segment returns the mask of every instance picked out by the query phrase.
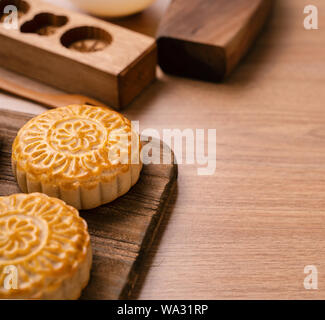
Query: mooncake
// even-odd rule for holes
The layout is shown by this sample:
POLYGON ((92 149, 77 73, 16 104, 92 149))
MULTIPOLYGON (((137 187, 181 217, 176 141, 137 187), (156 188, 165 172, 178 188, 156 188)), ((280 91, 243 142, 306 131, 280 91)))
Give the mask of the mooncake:
POLYGON ((131 122, 119 113, 106 108, 86 105, 73 105, 50 110, 32 119, 22 127, 14 141, 12 149, 12 167, 20 188, 24 193, 39 192, 61 199, 78 209, 90 209, 112 201, 127 192, 138 180, 142 166, 140 155, 141 147, 138 134, 132 129, 131 122))
POLYGON ((58 199, 49 197, 44 194, 36 193, 26 194, 22 193, 0 198, 0 299, 77 299, 80 295, 82 290, 88 283, 92 259, 92 255, 89 236, 86 222, 80 217, 77 210, 58 199))

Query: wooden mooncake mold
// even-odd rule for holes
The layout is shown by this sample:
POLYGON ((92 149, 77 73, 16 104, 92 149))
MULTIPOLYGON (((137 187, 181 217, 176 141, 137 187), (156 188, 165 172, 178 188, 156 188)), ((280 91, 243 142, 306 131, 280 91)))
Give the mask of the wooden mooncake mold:
POLYGON ((126 106, 137 96, 156 78, 157 50, 155 39, 94 17, 55 6, 47 2, 38 0, 0 0, 0 66, 33 79, 73 94, 77 93, 94 98, 118 109, 126 106), (5 24, 6 20, 13 21, 12 17, 8 17, 4 10, 5 6, 15 6, 18 10, 19 19, 14 26, 5 24))

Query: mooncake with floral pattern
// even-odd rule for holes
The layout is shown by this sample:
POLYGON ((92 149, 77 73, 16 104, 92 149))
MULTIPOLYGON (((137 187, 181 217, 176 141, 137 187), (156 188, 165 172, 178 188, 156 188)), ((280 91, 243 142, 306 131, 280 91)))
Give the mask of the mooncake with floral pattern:
POLYGON ((21 193, 0 198, 0 299, 77 299, 88 282, 92 261, 92 254, 87 224, 79 215, 77 210, 58 199, 49 197, 45 194, 37 193, 25 194, 21 193))
POLYGON ((16 137, 12 149, 12 168, 20 188, 24 193, 39 192, 61 199, 78 209, 90 209, 112 201, 126 193, 138 181, 142 165, 140 157, 141 146, 138 134, 132 129, 131 122, 121 114, 107 108, 84 105, 73 105, 50 110, 32 119, 21 128, 16 137))

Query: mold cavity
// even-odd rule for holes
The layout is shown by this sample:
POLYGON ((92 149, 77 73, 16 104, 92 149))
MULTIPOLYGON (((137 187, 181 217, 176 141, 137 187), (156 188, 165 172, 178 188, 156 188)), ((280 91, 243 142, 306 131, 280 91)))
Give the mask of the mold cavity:
POLYGON ((65 16, 58 16, 53 14, 47 13, 41 13, 36 15, 33 19, 24 23, 21 28, 21 32, 26 33, 35 33, 43 36, 47 36, 55 33, 56 29, 63 26, 68 22, 68 18, 65 16))
POLYGON ((28 12, 30 7, 28 3, 24 1, 20 0, 3 0, 1 1, 0 2, 0 22, 2 23, 9 14, 4 12, 6 7, 9 6, 14 6, 17 8, 18 12, 18 18, 22 17, 22 16, 28 12))
POLYGON ((61 36, 61 44, 65 47, 75 51, 84 52, 82 53, 101 51, 112 42, 112 38, 110 34, 104 30, 94 27, 82 26, 84 27, 79 27, 69 30, 61 36))

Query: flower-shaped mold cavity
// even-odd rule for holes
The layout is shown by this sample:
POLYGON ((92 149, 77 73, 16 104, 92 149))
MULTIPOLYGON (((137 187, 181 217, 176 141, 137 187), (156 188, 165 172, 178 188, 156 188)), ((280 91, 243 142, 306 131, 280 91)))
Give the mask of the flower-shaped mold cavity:
MULTIPOLYGON (((22 16, 28 12, 30 7, 28 3, 22 0, 4 0, 0 1, 0 22, 4 22, 5 19, 8 15, 9 14, 5 12, 6 10, 4 9, 8 6, 13 6, 18 9, 18 18, 22 17, 22 16)), ((7 8, 10 9, 9 7, 7 8)))
POLYGON ((100 51, 106 47, 112 42, 112 38, 110 34, 104 30, 99 28, 86 26, 81 26, 83 27, 79 27, 69 30, 61 36, 61 44, 65 47, 77 51, 86 53, 100 51))
POLYGON ((43 36, 47 36, 55 33, 57 28, 59 28, 63 26, 68 22, 68 18, 65 16, 59 16, 49 13, 41 13, 36 15, 33 19, 24 23, 21 28, 21 32, 26 33, 35 33, 43 36))

